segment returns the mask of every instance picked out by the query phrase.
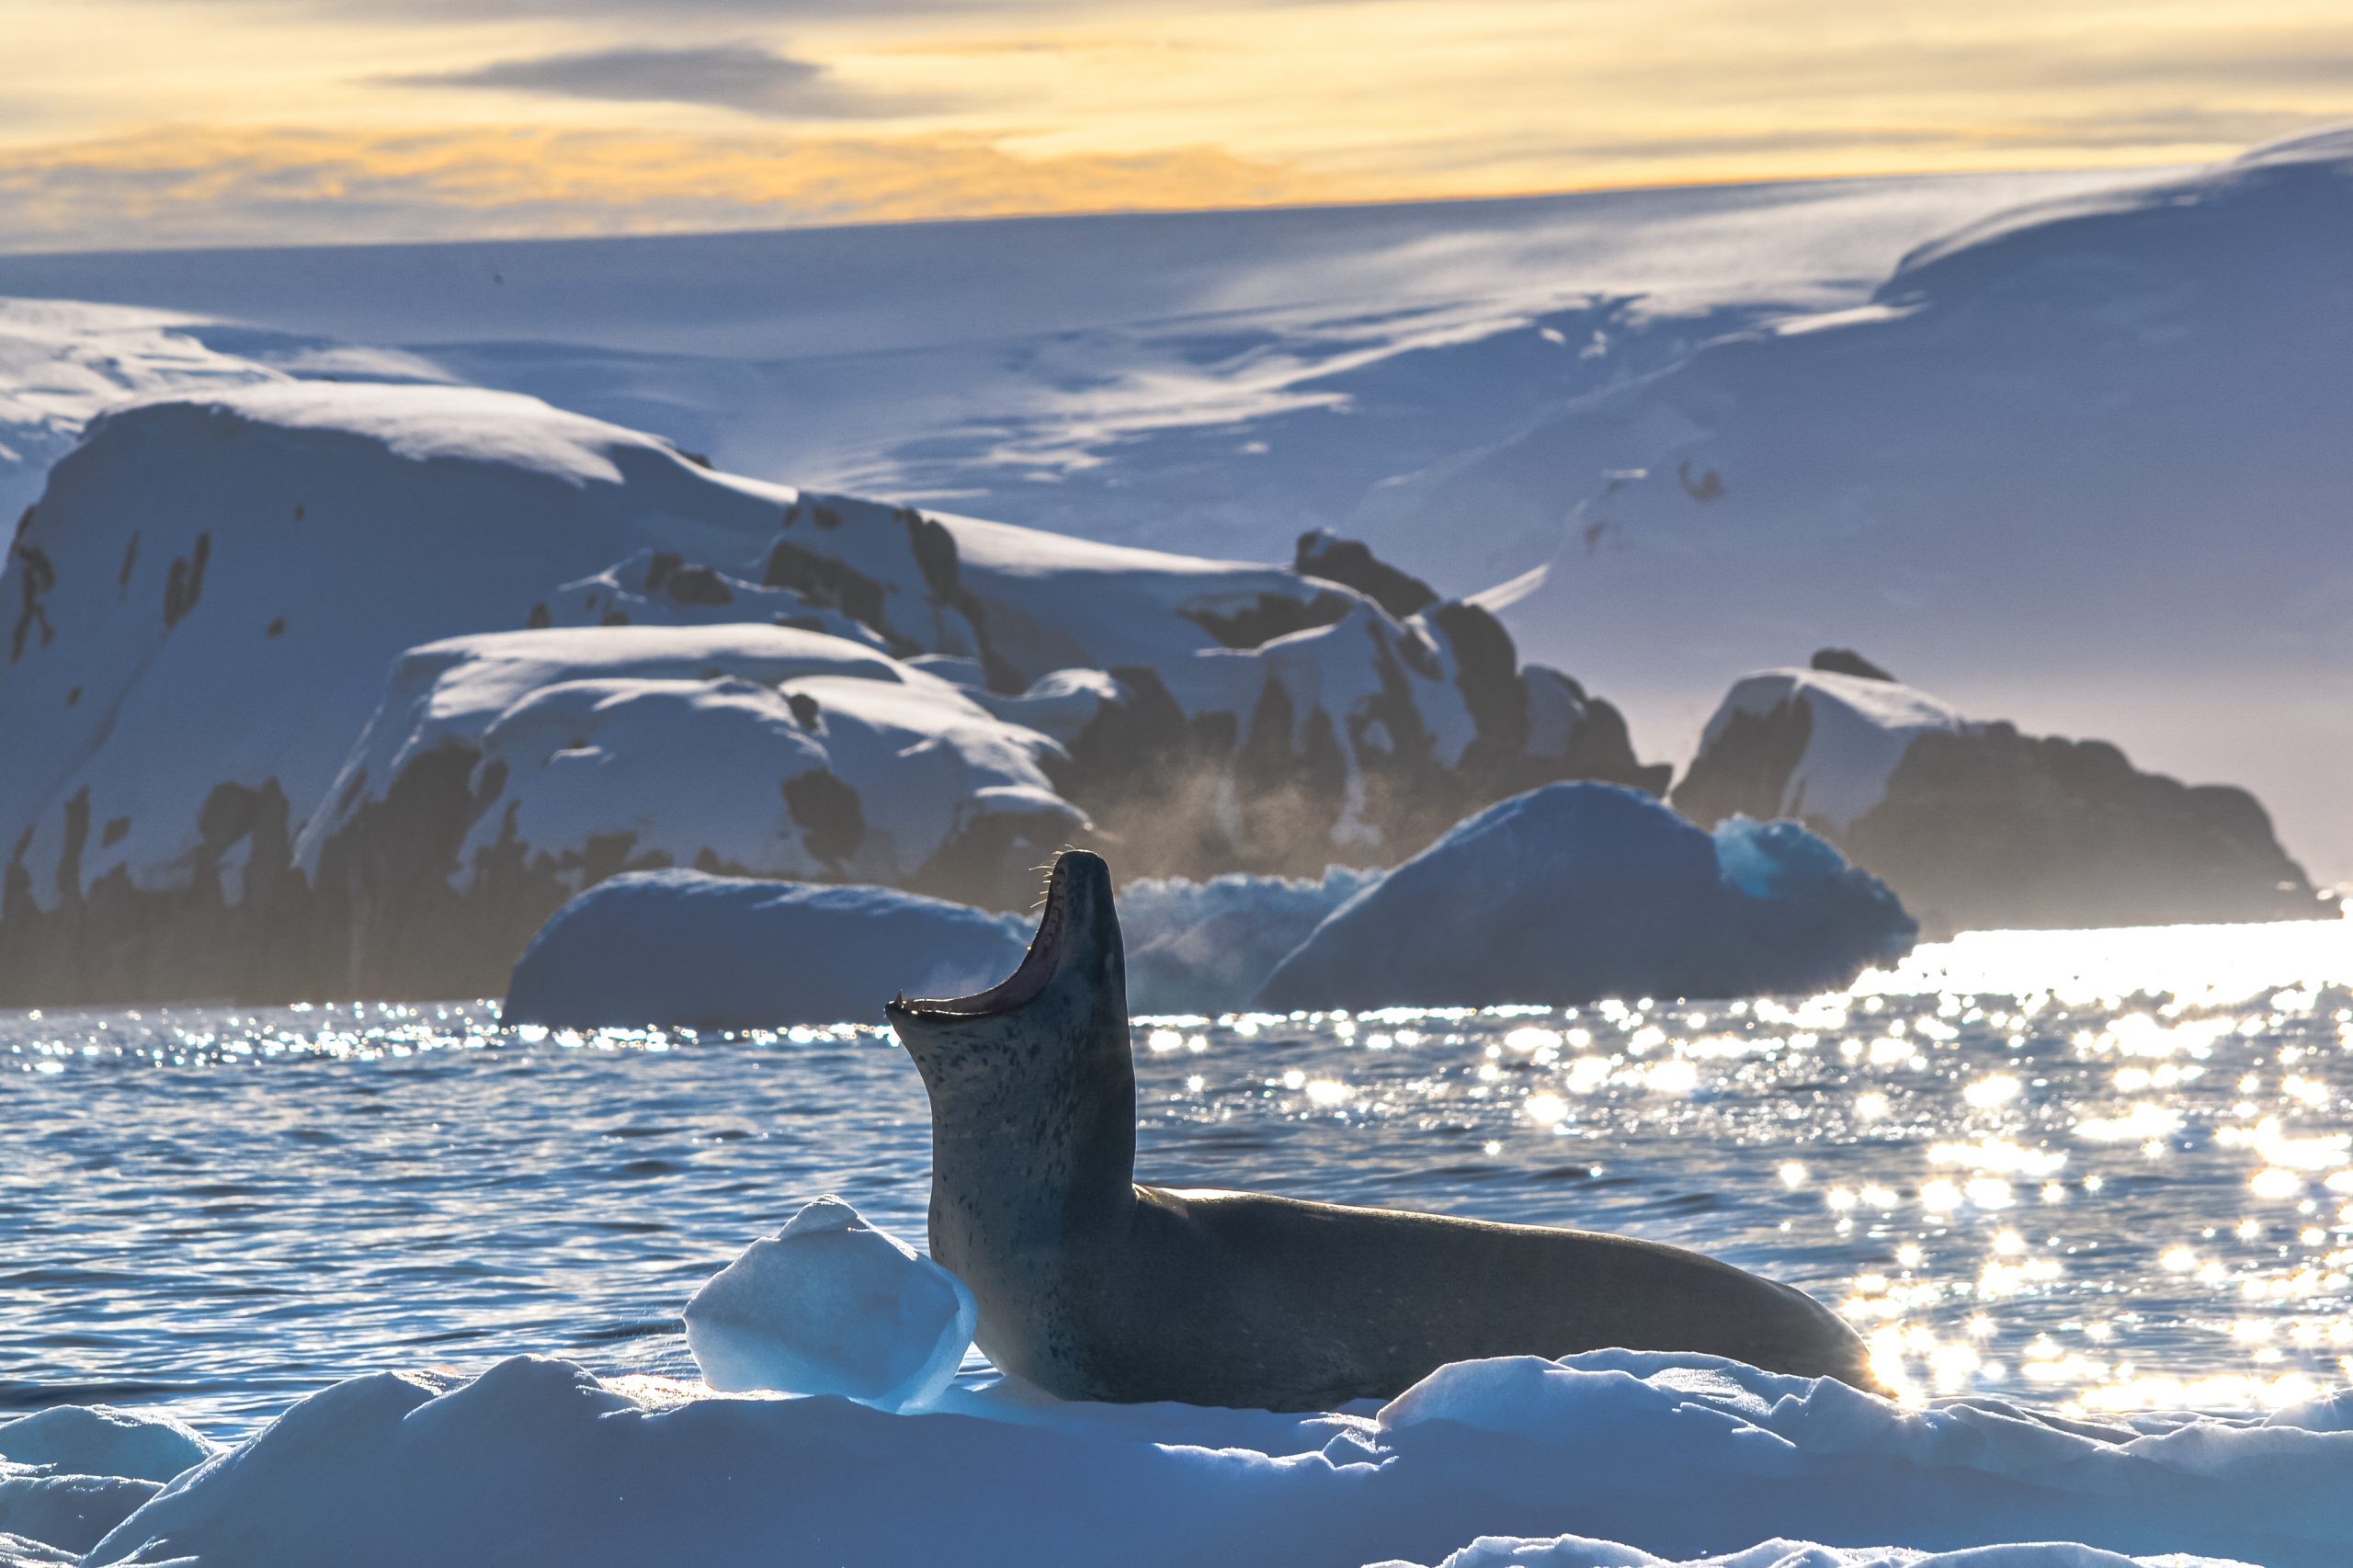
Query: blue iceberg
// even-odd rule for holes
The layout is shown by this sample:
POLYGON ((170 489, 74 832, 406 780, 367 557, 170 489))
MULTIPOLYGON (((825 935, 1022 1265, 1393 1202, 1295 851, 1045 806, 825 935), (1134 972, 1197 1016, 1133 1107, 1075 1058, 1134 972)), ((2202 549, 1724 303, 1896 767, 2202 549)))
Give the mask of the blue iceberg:
POLYGON ((1269 1009, 1581 1003, 1608 996, 1712 997, 1842 988, 1865 968, 1902 958, 1915 943, 1918 926, 1880 880, 1848 865, 1833 846, 1794 823, 1733 819, 1706 833, 1649 796, 1616 786, 1564 782, 1518 795, 1476 815, 1334 910, 1264 981, 1256 1002, 1269 1009))
POLYGON ((883 1004, 901 988, 918 995, 958 995, 992 984, 1017 966, 1027 947, 1028 925, 946 901, 880 887, 760 881, 666 869, 619 875, 574 898, 549 918, 515 967, 503 1013, 508 1023, 585 1028, 656 1025, 700 1028, 752 1028, 844 1021, 881 1023, 883 1004))

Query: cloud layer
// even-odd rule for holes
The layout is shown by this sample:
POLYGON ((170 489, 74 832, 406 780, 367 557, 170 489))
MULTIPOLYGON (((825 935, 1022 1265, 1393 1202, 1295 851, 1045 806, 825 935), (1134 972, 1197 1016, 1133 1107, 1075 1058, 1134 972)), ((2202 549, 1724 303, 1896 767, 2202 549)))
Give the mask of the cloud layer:
POLYGON ((1627 185, 2202 161, 2304 126, 2353 117, 2353 11, 2304 0, 2245 0, 2227 10, 2188 0, 1908 0, 1881 7, 1812 0, 0 0, 0 31, 28 89, 0 101, 0 250, 280 239, 587 232, 1288 200, 1472 197, 1627 185))
POLYGON ((17 250, 371 242, 504 236, 669 233, 938 217, 1295 203, 1348 194, 1350 187, 1203 148, 1125 156, 1019 157, 977 139, 570 131, 505 126, 424 135, 180 128, 19 152, 0 165, 0 232, 17 236, 17 250))
POLYGON ((924 106, 903 97, 863 92, 843 86, 824 66, 749 43, 680 48, 629 47, 508 60, 464 70, 381 77, 378 82, 395 86, 489 90, 626 102, 664 102, 721 108, 757 116, 785 119, 835 119, 918 114, 924 106))

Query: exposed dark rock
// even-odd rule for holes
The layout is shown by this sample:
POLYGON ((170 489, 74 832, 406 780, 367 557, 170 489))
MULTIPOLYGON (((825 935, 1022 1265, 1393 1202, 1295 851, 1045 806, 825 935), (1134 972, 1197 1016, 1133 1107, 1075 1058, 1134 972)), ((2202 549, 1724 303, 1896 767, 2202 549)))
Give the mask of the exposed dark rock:
POLYGON ((787 704, 796 722, 803 731, 815 732, 819 727, 821 717, 821 706, 814 698, 805 693, 796 692, 787 695, 787 704))
POLYGON ((1665 796, 1672 775, 1671 764, 1643 765, 1635 758, 1628 725, 1619 709, 1602 698, 1586 699, 1583 719, 1572 733, 1557 772, 1557 778, 1620 783, 1657 797, 1665 796))
POLYGON ((1819 671, 1884 682, 1895 682, 1895 676, 1853 650, 1842 648, 1824 648, 1815 652, 1810 662, 1810 668, 1819 671))
POLYGON ((2314 918, 2329 913, 2302 869, 2278 845, 2268 814, 2247 791, 2226 786, 2191 787, 2167 777, 2136 771, 2120 750, 2104 742, 2024 736, 2007 723, 1993 723, 1965 734, 1930 733, 1915 737, 1890 778, 1884 801, 1848 826, 1842 840, 1855 860, 1883 877, 1927 924, 1946 930, 1994 927, 2041 928, 2314 918))
POLYGON ((2243 790, 2192 786, 2135 769, 2121 750, 2107 742, 2028 736, 2003 722, 1921 729, 1905 744, 1876 803, 1847 823, 1831 821, 1809 806, 1800 773, 1814 733, 1813 699, 1802 688, 1764 711, 1726 713, 1672 797, 1677 809, 1704 826, 1733 815, 1793 818, 1832 841, 1857 865, 1886 881, 1932 938, 1963 929, 2071 927, 2315 918, 2330 909, 2276 841, 2267 813, 2243 790))
POLYGON ((1346 714, 1305 708, 1271 666, 1246 714, 1214 710, 1186 716, 1151 668, 1117 668, 1118 693, 1073 740, 1068 763, 1047 765, 1059 789, 1090 815, 1126 874, 1204 876, 1228 870, 1313 876, 1342 858, 1358 864, 1391 864, 1420 850, 1472 810, 1558 778, 1598 778, 1659 792, 1667 771, 1635 761, 1620 714, 1549 671, 1550 690, 1575 694, 1576 720, 1549 756, 1528 750, 1527 691, 1507 633, 1485 612, 1458 605, 1431 630, 1445 643, 1480 735, 1452 766, 1446 764, 1416 703, 1416 684, 1438 676, 1439 654, 1412 625, 1371 615, 1333 635, 1364 635, 1379 693, 1346 714), (1349 818, 1351 759, 1362 785, 1349 818), (1352 826, 1345 846, 1336 836, 1345 817, 1352 826))
POLYGON ((128 540, 118 575, 119 599, 127 597, 128 586, 135 568, 138 556, 140 535, 134 530, 128 540))
POLYGON ((69 708, 77 706, 85 689, 78 685, 69 689, 66 698, 66 704, 69 708))
POLYGON ((552 616, 548 605, 543 602, 535 603, 527 619, 527 628, 533 630, 548 629, 552 626, 552 616))
MULTIPOLYGON (((22 841, 6 871, 0 913, 8 938, 0 944, 0 1006, 65 1006, 87 1003, 225 997, 244 1002, 300 997, 319 970, 309 887, 291 867, 289 803, 274 779, 258 787, 221 784, 204 801, 184 883, 163 889, 135 888, 121 865, 85 881, 90 802, 86 788, 66 803, 53 908, 40 908, 22 841), (243 846, 234 897, 224 887, 224 866, 243 846)), ((129 836, 129 817, 108 821, 99 846, 108 849, 129 836)))
POLYGON ((1293 569, 1300 574, 1338 584, 1365 594, 1392 616, 1401 619, 1415 615, 1438 601, 1439 595, 1425 582, 1378 559, 1364 542, 1342 538, 1329 529, 1315 529, 1299 536, 1293 569))
POLYGON ((912 507, 902 507, 894 514, 907 531, 909 546, 928 589, 936 601, 953 604, 961 598, 960 559, 954 539, 946 527, 912 507))
POLYGON ((600 619, 600 624, 608 627, 627 626, 631 623, 627 611, 617 608, 606 609, 600 619))
POLYGON ((88 840, 91 812, 89 788, 85 785, 65 803, 63 813, 63 842, 56 874, 56 893, 62 903, 78 903, 83 896, 82 860, 88 840))
POLYGON ((655 552, 649 557, 642 589, 647 595, 665 594, 674 604, 722 608, 734 602, 734 597, 722 574, 709 566, 687 564, 681 555, 672 552, 655 552))
POLYGON ((286 619, 281 616, 274 619, 266 629, 265 637, 273 639, 282 636, 286 630, 287 625, 286 619))
POLYGON ((513 960, 544 919, 576 889, 570 877, 591 866, 604 874, 667 865, 666 857, 636 855, 631 835, 612 835, 556 858, 532 851, 516 834, 516 805, 508 802, 497 838, 464 867, 459 854, 468 835, 505 791, 503 770, 486 767, 476 784, 478 755, 469 746, 449 743, 413 761, 378 800, 358 799, 319 851, 315 922, 333 946, 321 965, 346 994, 403 997, 495 994, 503 985, 513 960))
POLYGON ((788 811, 803 834, 803 843, 815 858, 835 867, 854 855, 864 841, 866 829, 861 804, 856 790, 827 770, 814 770, 782 781, 780 788, 788 811))
POLYGON ((1304 601, 1284 594, 1262 594, 1246 606, 1223 613, 1203 608, 1188 608, 1177 611, 1184 619, 1201 628, 1224 647, 1239 649, 1256 648, 1279 637, 1338 622, 1354 608, 1354 602, 1343 595, 1320 593, 1304 601))
POLYGON ((176 557, 168 570, 163 612, 166 630, 175 628, 198 604, 201 597, 211 548, 210 532, 199 532, 190 556, 176 557))
MULTIPOLYGON (((56 585, 56 570, 50 557, 40 547, 18 540, 12 548, 18 567, 19 613, 11 633, 11 662, 21 659, 29 633, 38 627, 42 647, 53 642, 54 631, 42 599, 56 585)), ((26 515, 28 522, 33 514, 29 507, 26 515)))
POLYGON ((672 574, 666 585, 670 598, 679 605, 718 608, 733 604, 734 597, 720 572, 705 565, 683 566, 672 574))
MULTIPOLYGON (((836 559, 779 539, 771 549, 764 574, 764 586, 788 588, 819 608, 837 609, 872 630, 889 635, 884 608, 884 585, 836 559)), ((818 508, 836 519, 832 526, 839 527, 838 514, 818 508)))
POLYGON ((1790 699, 1762 713, 1736 711, 1727 716, 1721 730, 1702 749, 1673 790, 1672 804, 1690 820, 1706 827, 1737 813, 1766 820, 1787 814, 1804 821, 1802 801, 1788 801, 1790 781, 1810 744, 1813 729, 1813 709, 1803 699, 1790 699))

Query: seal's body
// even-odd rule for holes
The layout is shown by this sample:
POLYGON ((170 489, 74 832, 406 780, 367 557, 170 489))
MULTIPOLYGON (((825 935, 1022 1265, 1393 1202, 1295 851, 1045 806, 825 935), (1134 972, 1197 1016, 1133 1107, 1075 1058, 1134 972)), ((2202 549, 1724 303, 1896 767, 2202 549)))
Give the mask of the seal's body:
POLYGON ((1772 1370, 1875 1386, 1859 1337, 1812 1298, 1689 1251, 1611 1235, 1309 1202, 1248 1193, 1163 1189, 1133 1183, 1134 1096, 1120 942, 1108 868, 1094 855, 1073 851, 1057 859, 1039 933, 1017 973, 993 990, 956 1001, 893 1001, 888 1017, 922 1072, 934 1110, 934 1184, 928 1221, 932 1256, 963 1280, 978 1301, 977 1343, 996 1365, 1064 1398, 1303 1410, 1396 1394, 1446 1361, 1521 1353, 1553 1358, 1602 1347, 1709 1352, 1772 1370))

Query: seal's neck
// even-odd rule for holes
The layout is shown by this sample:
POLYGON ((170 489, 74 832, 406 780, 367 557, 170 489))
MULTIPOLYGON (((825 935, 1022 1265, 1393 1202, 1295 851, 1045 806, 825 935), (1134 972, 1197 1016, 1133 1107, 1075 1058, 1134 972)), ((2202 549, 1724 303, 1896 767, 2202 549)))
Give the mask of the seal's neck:
POLYGON ((893 1002, 888 1017, 923 1075, 932 1106, 934 1161, 931 1237, 934 1257, 960 1275, 1039 1245, 1064 1245, 1074 1233, 1120 1222, 1132 1203, 1135 1102, 1125 996, 1123 951, 1107 869, 1098 857, 1075 851, 1057 860, 1039 930, 1022 964, 1004 983, 973 996, 937 1002, 893 1002))
POLYGON ((1135 1100, 1123 1007, 1114 1027, 1049 1044, 1030 1058, 1028 1041, 994 1041, 1037 1070, 1009 1074, 989 1085, 933 1084, 933 1187, 931 1219, 935 1254, 964 1255, 968 1243, 1015 1251, 1065 1240, 1074 1233, 1117 1221, 1132 1199, 1135 1100), (1059 1065, 1053 1061, 1066 1045, 1071 1054, 1059 1065))

